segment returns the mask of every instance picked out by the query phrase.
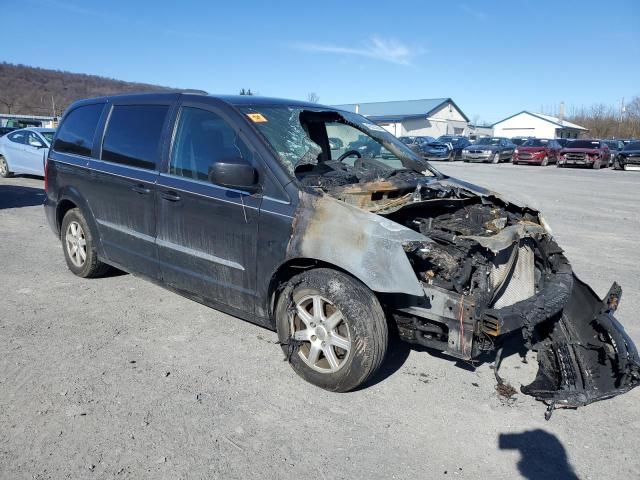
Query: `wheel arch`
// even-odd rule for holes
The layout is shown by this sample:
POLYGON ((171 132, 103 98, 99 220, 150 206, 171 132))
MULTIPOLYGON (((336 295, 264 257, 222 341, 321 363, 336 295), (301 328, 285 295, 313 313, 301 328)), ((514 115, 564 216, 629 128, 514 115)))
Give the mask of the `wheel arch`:
MULTIPOLYGON (((273 273, 270 278, 268 286, 266 311, 270 322, 273 328, 275 328, 275 320, 274 316, 275 308, 281 289, 288 281, 296 275, 304 271, 319 268, 326 268, 335 270, 347 275, 359 281, 368 288, 367 283, 350 272, 339 266, 328 262, 312 258, 304 257, 297 257, 288 259, 280 265, 273 273)), ((370 289, 377 298, 380 294, 370 289)))
POLYGON ((56 226, 61 233, 61 227, 64 217, 68 211, 74 208, 78 208, 82 213, 93 235, 98 253, 99 257, 105 258, 104 252, 98 227, 89 204, 76 188, 69 187, 60 191, 56 207, 56 226))

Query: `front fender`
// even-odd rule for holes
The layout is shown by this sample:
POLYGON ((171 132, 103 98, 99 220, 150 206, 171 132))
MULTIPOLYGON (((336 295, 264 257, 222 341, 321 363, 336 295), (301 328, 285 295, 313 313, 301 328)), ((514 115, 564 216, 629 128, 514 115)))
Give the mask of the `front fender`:
POLYGON ((424 291, 406 255, 403 244, 416 241, 431 242, 425 236, 380 216, 362 210, 326 195, 316 195, 302 191, 290 241, 287 250, 287 258, 292 259, 301 257, 315 259, 335 265, 359 279, 373 291, 384 293, 400 293, 417 296, 424 296, 424 291))

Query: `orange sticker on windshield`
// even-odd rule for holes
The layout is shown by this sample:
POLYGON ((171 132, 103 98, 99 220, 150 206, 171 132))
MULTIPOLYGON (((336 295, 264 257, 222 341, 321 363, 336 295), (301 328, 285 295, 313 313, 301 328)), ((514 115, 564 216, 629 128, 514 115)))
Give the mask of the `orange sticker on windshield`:
POLYGON ((267 119, 260 113, 247 113, 247 115, 253 122, 258 123, 266 123, 267 119))

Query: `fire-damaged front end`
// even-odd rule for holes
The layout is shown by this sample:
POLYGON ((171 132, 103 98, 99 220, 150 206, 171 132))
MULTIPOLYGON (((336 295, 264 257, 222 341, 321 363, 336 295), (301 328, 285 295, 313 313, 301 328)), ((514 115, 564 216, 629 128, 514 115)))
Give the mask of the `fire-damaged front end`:
POLYGON ((299 203, 287 252, 288 259, 312 259, 351 274, 376 293, 403 340, 439 350, 468 361, 495 350, 499 359, 504 339, 519 339, 526 347, 537 352, 539 367, 535 380, 521 390, 555 408, 581 406, 628 391, 640 383, 640 362, 635 346, 614 316, 621 297, 621 289, 615 282, 603 300, 575 276, 568 261, 539 212, 507 202, 488 190, 442 175, 385 130, 357 114, 309 105, 278 107, 245 109, 290 171, 299 188, 299 203), (370 139, 382 147, 366 153, 354 150, 334 151, 328 139, 342 136, 346 145, 349 139, 370 139))
POLYGON ((613 315, 621 298, 621 289, 615 283, 606 299, 599 299, 592 289, 578 279, 542 217, 537 211, 507 203, 494 194, 453 179, 425 179, 417 182, 414 174, 389 180, 324 187, 325 197, 307 199, 310 218, 301 228, 300 246, 309 254, 318 253, 313 241, 318 229, 341 243, 356 242, 347 268, 362 278, 372 278, 374 290, 382 292, 403 340, 439 350, 461 359, 470 360, 498 348, 506 335, 515 334, 528 348, 537 352, 539 367, 535 380, 521 390, 555 408, 580 406, 625 392, 640 383, 640 362, 635 346, 613 315), (409 262, 414 278, 401 278, 400 248, 409 262), (370 226, 383 224, 385 231, 373 233, 370 226), (327 196, 340 200, 325 207, 327 196), (405 285, 400 293, 389 282, 405 285), (387 238, 378 245, 371 238, 387 238), (354 238, 356 229, 361 232, 362 239, 354 238), (416 294, 415 285, 419 285, 420 294, 416 294))

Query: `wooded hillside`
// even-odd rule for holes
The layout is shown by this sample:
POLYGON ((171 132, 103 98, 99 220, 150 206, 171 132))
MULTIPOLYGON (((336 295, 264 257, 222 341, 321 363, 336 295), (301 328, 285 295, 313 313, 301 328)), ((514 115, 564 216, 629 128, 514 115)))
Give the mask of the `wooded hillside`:
POLYGON ((57 116, 61 115, 69 104, 78 99, 129 92, 149 92, 175 90, 170 88, 154 85, 128 82, 92 75, 72 73, 65 71, 51 70, 2 62, 0 66, 0 113, 12 113, 30 115, 38 115, 57 116))

